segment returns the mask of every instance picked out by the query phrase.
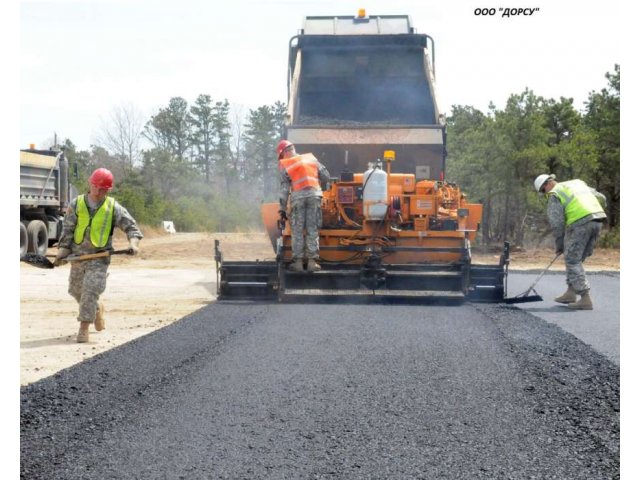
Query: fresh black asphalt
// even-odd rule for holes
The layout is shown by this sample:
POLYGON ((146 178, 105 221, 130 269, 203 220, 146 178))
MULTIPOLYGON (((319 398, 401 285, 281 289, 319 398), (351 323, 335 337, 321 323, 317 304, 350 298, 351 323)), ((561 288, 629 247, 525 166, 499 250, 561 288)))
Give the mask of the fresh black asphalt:
POLYGON ((176 323, 21 389, 21 478, 29 479, 454 479, 612 479, 620 476, 619 366, 563 329, 512 306, 480 304, 445 305, 385 304, 370 305, 233 303, 213 303, 176 323))

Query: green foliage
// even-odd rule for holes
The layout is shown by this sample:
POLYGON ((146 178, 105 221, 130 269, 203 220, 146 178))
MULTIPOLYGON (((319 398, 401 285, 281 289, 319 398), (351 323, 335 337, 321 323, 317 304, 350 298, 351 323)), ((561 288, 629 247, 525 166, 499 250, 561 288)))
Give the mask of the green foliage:
MULTIPOLYGON (((509 240, 520 246, 527 239, 543 236, 548 233, 545 204, 531 186, 535 177, 542 173, 555 173, 559 180, 579 178, 606 194, 609 199, 608 211, 609 221, 613 227, 618 226, 619 210, 619 68, 616 64, 615 73, 605 75, 611 85, 599 93, 592 92, 586 113, 582 114, 574 108, 572 99, 561 97, 559 101, 539 97, 529 90, 509 97, 503 111, 491 106, 487 115, 472 107, 454 106, 448 120, 448 177, 462 185, 470 200, 483 203, 482 241, 486 244, 509 240)), ((614 230, 607 234, 605 243, 619 243, 614 230)))
MULTIPOLYGON (((179 231, 244 231, 260 227, 260 203, 277 199, 278 177, 275 149, 278 141, 285 136, 286 105, 281 101, 250 110, 246 118, 230 121, 230 106, 228 100, 216 101, 209 95, 199 95, 191 105, 182 97, 175 97, 147 121, 142 134, 153 145, 142 153, 141 163, 132 167, 102 147, 93 145, 91 151, 78 151, 70 139, 64 142, 74 184, 80 192, 86 191, 87 178, 96 167, 106 167, 113 171, 116 183, 113 194, 142 224, 159 225, 162 220, 172 220, 179 231)), ((540 173, 555 173, 560 180, 580 178, 604 193, 609 199, 607 212, 612 229, 603 235, 601 245, 619 245, 619 154, 620 69, 617 64, 613 73, 607 73, 608 87, 590 95, 584 114, 576 110, 571 98, 543 99, 530 90, 509 96, 502 111, 491 105, 486 113, 470 106, 454 106, 448 118, 448 179, 462 185, 469 201, 483 203, 482 242, 486 244, 509 240, 520 246, 527 240, 539 241, 549 231, 544 201, 532 188, 533 179, 540 173)))
POLYGON ((212 98, 208 95, 199 95, 195 101, 195 105, 190 108, 190 113, 188 117, 188 121, 191 128, 190 136, 190 140, 193 145, 195 152, 194 162, 199 171, 203 173, 206 179, 209 180, 213 172, 214 164, 214 149, 215 137, 213 107, 211 106, 212 98))
POLYGON ((237 196, 229 197, 217 195, 208 199, 196 196, 182 196, 167 206, 165 213, 165 219, 173 219, 177 231, 246 231, 256 227, 260 224, 259 204, 247 205, 245 201, 237 196))
POLYGON ((609 83, 608 87, 597 93, 592 91, 586 106, 587 112, 584 119, 586 127, 590 133, 594 147, 596 159, 594 178, 595 188, 603 192, 608 198, 607 212, 610 225, 615 226, 619 225, 620 209, 620 65, 615 65, 614 72, 605 75, 609 83))
POLYGON ((155 189, 144 188, 142 181, 142 177, 139 173, 135 173, 116 184, 111 194, 115 198, 135 217, 138 223, 150 225, 159 225, 164 218, 167 206, 160 193, 155 189))
POLYGON ((599 239, 598 243, 598 247, 603 248, 620 248, 620 227, 616 226, 606 231, 603 231, 599 239))
POLYGON ((190 147, 190 127, 188 107, 188 102, 184 99, 180 97, 174 97, 170 99, 168 107, 162 109, 148 121, 144 129, 143 135, 157 148, 167 150, 176 157, 180 158, 184 158, 190 147))
POLYGON ((262 179, 262 190, 263 198, 275 201, 277 189, 277 160, 274 153, 278 141, 283 138, 284 128, 284 116, 286 112, 285 105, 277 101, 273 106, 264 105, 255 110, 250 110, 248 121, 246 125, 244 138, 245 146, 245 155, 248 160, 249 165, 256 177, 262 179))
POLYGON ((153 145, 150 149, 143 151, 141 164, 124 169, 121 160, 100 146, 92 146, 91 151, 78 151, 70 140, 65 141, 65 150, 71 166, 71 180, 81 193, 87 190, 87 180, 94 168, 107 167, 114 173, 115 185, 112 195, 142 224, 159 225, 164 220, 172 220, 179 231, 244 231, 261 228, 260 205, 263 199, 262 186, 276 181, 277 171, 259 167, 265 164, 275 167, 275 143, 282 133, 286 108, 282 102, 260 108, 252 114, 255 121, 249 123, 251 129, 242 140, 268 139, 264 142, 254 140, 249 150, 245 140, 232 156, 231 139, 230 105, 227 100, 214 102, 209 95, 199 95, 191 108, 183 98, 175 97, 147 122, 143 134, 153 145), (247 159, 248 152, 256 156, 247 159))

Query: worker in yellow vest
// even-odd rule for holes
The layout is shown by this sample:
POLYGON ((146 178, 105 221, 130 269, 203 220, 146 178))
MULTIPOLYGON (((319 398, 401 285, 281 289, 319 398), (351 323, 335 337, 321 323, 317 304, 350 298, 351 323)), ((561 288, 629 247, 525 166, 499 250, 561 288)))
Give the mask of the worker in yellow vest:
MULTIPOLYGON (((129 241, 129 246, 136 255, 139 250, 139 241, 143 236, 133 216, 113 198, 107 195, 113 186, 113 174, 105 168, 98 168, 90 176, 88 193, 80 195, 71 201, 64 218, 62 235, 54 265, 58 266, 68 263, 64 260, 71 254, 89 254, 111 249, 114 228, 118 227, 126 233, 129 241)), ((107 271, 110 264, 110 256, 88 260, 71 262, 69 281, 69 294, 75 298, 79 305, 79 314, 77 319, 80 323, 77 339, 78 343, 89 342, 89 327, 93 324, 97 332, 105 329, 104 304, 99 299, 106 287, 107 271)))
POLYGON ((536 191, 545 195, 547 199, 547 214, 555 240, 557 254, 563 253, 565 258, 567 290, 564 294, 555 298, 556 302, 565 304, 572 309, 593 310, 593 304, 590 294, 590 287, 582 263, 592 254, 595 247, 603 225, 607 217, 603 208, 606 204, 606 197, 587 185, 584 181, 576 179, 558 183, 554 174, 541 174, 535 179, 534 184, 536 191))

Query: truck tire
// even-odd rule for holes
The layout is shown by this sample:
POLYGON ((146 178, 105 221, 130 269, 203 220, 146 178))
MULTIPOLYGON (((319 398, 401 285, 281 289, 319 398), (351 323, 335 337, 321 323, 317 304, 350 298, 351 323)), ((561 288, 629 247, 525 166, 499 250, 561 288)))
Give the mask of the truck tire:
POLYGON ((20 225, 20 257, 22 257, 27 253, 28 249, 28 239, 27 228, 23 222, 21 220, 20 225))
POLYGON ((31 220, 27 226, 28 248, 29 252, 41 255, 45 255, 48 247, 48 231, 45 223, 40 220, 31 220))

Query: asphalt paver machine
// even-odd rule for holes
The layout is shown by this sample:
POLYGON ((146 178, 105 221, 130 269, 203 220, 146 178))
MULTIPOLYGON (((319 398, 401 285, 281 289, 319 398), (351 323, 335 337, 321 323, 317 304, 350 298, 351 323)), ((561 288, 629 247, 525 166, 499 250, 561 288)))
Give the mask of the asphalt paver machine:
POLYGON ((509 246, 506 242, 498 263, 494 265, 473 264, 471 248, 482 220, 482 204, 468 202, 460 186, 445 179, 446 125, 436 103, 434 58, 435 46, 430 36, 416 32, 409 17, 404 15, 369 16, 362 10, 356 16, 306 17, 301 31, 290 40, 286 137, 302 153, 310 152, 329 169, 332 179, 323 189, 321 226, 319 232, 321 270, 313 273, 288 271, 287 267, 291 260, 291 227, 279 220, 277 203, 262 204, 263 222, 274 248, 275 259, 266 261, 226 261, 217 240, 215 247, 219 299, 271 298, 283 300, 305 296, 382 296, 389 297, 467 299, 477 301, 503 301, 509 258, 509 246))

